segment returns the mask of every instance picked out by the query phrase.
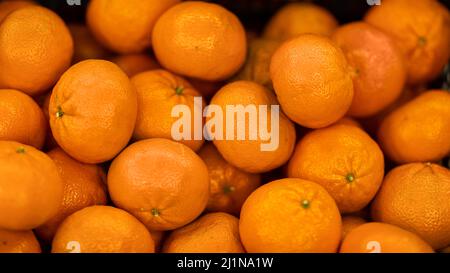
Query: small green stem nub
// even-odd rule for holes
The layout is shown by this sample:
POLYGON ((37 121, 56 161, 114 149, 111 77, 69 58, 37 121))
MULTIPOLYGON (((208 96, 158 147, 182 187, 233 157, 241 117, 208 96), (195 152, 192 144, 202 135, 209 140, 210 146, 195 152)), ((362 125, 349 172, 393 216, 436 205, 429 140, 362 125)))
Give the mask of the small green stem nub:
POLYGON ((348 173, 346 176, 346 180, 350 183, 354 181, 355 177, 353 173, 348 173))
POLYGON ((64 114, 64 112, 63 112, 61 107, 59 105, 57 108, 56 116, 57 118, 61 118, 64 114))
POLYGON ((175 89, 175 91, 177 95, 181 95, 184 90, 185 89, 181 86, 177 86, 175 89))
POLYGON ((159 210, 156 208, 152 208, 151 212, 153 216, 159 216, 160 214, 159 210))
POLYGON ((425 46, 427 42, 427 39, 425 37, 421 36, 419 36, 418 40, 418 44, 421 46, 425 46))
POLYGON ((304 209, 308 209, 310 206, 310 201, 305 199, 301 201, 301 205, 304 209))
POLYGON ((21 146, 22 147, 17 148, 16 151, 16 152, 20 154, 24 154, 25 152, 25 148, 21 146))

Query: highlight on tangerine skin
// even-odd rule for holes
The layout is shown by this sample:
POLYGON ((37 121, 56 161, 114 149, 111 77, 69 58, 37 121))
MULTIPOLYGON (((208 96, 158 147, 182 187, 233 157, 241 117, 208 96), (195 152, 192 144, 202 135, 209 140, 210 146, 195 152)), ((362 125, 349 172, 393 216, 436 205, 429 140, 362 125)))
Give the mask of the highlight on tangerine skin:
POLYGON ((58 79, 70 65, 74 49, 73 40, 68 28, 63 20, 56 13, 49 9, 36 5, 31 5, 14 10, 0 22, 0 88, 8 88, 17 89, 31 96, 43 94, 47 90, 53 86, 58 79))
POLYGON ((358 211, 364 208, 374 197, 380 187, 383 180, 384 172, 384 159, 382 151, 376 142, 366 133, 360 128, 353 125, 341 124, 337 124, 326 128, 318 129, 306 134, 298 143, 288 164, 288 176, 300 178, 316 182, 324 187, 333 197, 342 213, 350 213, 358 211))
POLYGON ((379 112, 395 101, 400 95, 404 87, 406 81, 407 71, 404 57, 394 40, 387 34, 375 27, 365 22, 353 22, 339 27, 333 33, 332 38, 340 47, 346 56, 347 60, 352 71, 352 75, 354 90, 354 96, 350 107, 347 114, 355 117, 364 117, 373 115, 379 112))
POLYGON ((354 94, 354 88, 349 65, 343 52, 333 41, 326 37, 312 34, 305 34, 284 42, 275 52, 271 60, 270 73, 276 95, 283 111, 291 120, 302 126, 309 128, 322 128, 330 125, 342 118, 350 108, 354 94))
POLYGON ((219 81, 227 79, 237 72, 244 63, 247 52, 246 33, 238 17, 228 10, 217 4, 198 1, 184 1, 174 6, 168 10, 159 18, 154 27, 152 35, 152 45, 157 59, 163 67, 177 74, 208 81, 219 81))
POLYGON ((84 163, 101 163, 112 159, 127 145, 132 136, 136 121, 137 111, 137 94, 128 77, 118 66, 109 61, 92 59, 80 62, 70 67, 61 77, 52 92, 49 105, 50 125, 53 135, 58 144, 72 157, 84 163))
POLYGON ((334 200, 323 187, 316 183, 296 178, 287 178, 270 182, 256 189, 246 200, 241 210, 239 226, 241 240, 247 252, 252 253, 261 253, 268 252, 272 253, 293 252, 297 253, 308 252, 336 252, 341 238, 341 216, 334 200))
POLYGON ((430 81, 436 78, 442 70, 450 57, 450 14, 447 8, 439 1, 419 1, 397 0, 386 1, 381 5, 375 6, 370 9, 364 17, 364 21, 375 26, 389 35, 394 38, 398 46, 402 51, 407 62, 407 82, 411 85, 419 85, 430 81))
POLYGON ((108 172, 108 190, 114 205, 127 211, 144 223, 149 230, 163 231, 176 229, 193 221, 204 211, 209 197, 209 179, 208 170, 205 164, 198 155, 185 145, 171 140, 160 138, 153 138, 135 142, 129 146, 117 157, 113 161, 108 172))

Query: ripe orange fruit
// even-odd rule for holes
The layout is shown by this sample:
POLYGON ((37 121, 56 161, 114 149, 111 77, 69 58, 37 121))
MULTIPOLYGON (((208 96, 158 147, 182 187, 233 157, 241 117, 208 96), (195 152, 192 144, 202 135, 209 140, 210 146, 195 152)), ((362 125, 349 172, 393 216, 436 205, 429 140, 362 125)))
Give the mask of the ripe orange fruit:
POLYGON ((154 243, 149 231, 138 220, 128 213, 122 210, 113 207, 105 206, 91 206, 76 212, 65 219, 58 229, 52 244, 52 253, 66 253, 70 252, 83 253, 154 253, 154 243))
MULTIPOLYGON (((180 140, 180 142, 186 145, 195 151, 199 149, 204 141, 202 136, 199 140, 194 140, 194 124, 195 122, 194 111, 198 111, 201 116, 203 105, 196 105, 193 98, 201 95, 184 79, 164 70, 152 70, 135 75, 131 80, 137 91, 138 105, 138 111, 136 123, 134 131, 134 138, 140 140, 150 138, 162 138, 173 139, 172 131, 172 127, 179 117, 172 117, 172 111, 176 105, 186 105, 191 110, 191 131, 190 140, 180 140)), ((203 118, 201 122, 203 125, 203 118)))
POLYGON ((352 230, 345 238, 341 246, 340 252, 343 253, 434 253, 433 249, 425 241, 415 234, 396 226, 383 223, 372 222, 364 224, 352 230))
POLYGON ((162 66, 175 73, 186 76, 212 81, 217 81, 227 79, 240 69, 245 60, 246 54, 246 38, 244 29, 237 17, 229 11, 216 4, 197 1, 191 1, 178 4, 166 11, 158 20, 155 25, 152 37, 153 48, 156 56, 162 66))
POLYGON ((0 253, 41 253, 41 249, 39 243, 36 238, 32 231, 12 231, 0 229, 0 253))
POLYGON ((25 94, 19 91, 10 89, 0 89, 0 140, 10 140, 33 146, 39 149, 44 145, 47 126, 44 115, 39 107, 34 100, 25 94))
POLYGON ((50 219, 43 225, 36 229, 37 234, 40 238, 50 243, 58 227, 65 218, 75 212, 89 206, 98 205, 105 205, 107 201, 106 190, 106 175, 100 166, 81 163, 73 159, 69 156, 60 148, 56 148, 47 153, 47 154, 55 163, 63 182, 64 186, 63 198, 56 215, 50 219))
POLYGON ((253 174, 245 172, 237 168, 225 161, 213 144, 209 143, 204 145, 198 154, 203 160, 208 168, 210 183, 210 194, 208 203, 206 207, 208 211, 219 212, 226 212, 232 214, 239 215, 242 205, 246 199, 261 183, 261 178, 259 174, 253 174))
POLYGON ((341 212, 346 213, 354 212, 362 209, 371 201, 382 183, 384 172, 384 162, 383 155, 378 145, 361 129, 352 125, 336 125, 325 128, 314 130, 301 139, 297 145, 288 165, 288 176, 301 178, 315 182, 323 186, 335 200, 341 212))
POLYGON ((342 51, 332 41, 327 38, 316 35, 305 34, 284 43, 277 49, 271 60, 270 71, 273 85, 282 109, 291 120, 305 127, 318 128, 327 126, 335 122, 344 116, 351 104, 353 96, 353 86, 349 66, 342 51))
POLYGON ((302 34, 318 34, 328 36, 330 36, 334 30, 338 26, 338 22, 330 12, 320 6, 309 3, 291 3, 284 6, 271 18, 264 31, 263 36, 270 39, 286 40, 297 37, 302 34))
POLYGON ((248 198, 242 207, 239 224, 240 236, 243 244, 248 252, 336 252, 341 238, 341 217, 338 209, 333 199, 324 188, 317 184, 309 181, 293 178, 288 178, 274 181, 264 185, 255 190, 248 198))
POLYGON ((363 22, 355 22, 339 27, 334 33, 332 38, 342 49, 353 72, 354 97, 348 113, 348 115, 359 117, 369 116, 378 112, 396 100, 400 95, 406 80, 406 67, 404 63, 403 55, 393 40, 386 34, 375 27, 363 22))
POLYGON ((347 215, 342 217, 342 239, 344 239, 351 231, 367 222, 366 220, 360 217, 351 215, 347 215))
MULTIPOLYGON (((211 105, 219 106, 222 110, 224 118, 223 140, 217 138, 213 141, 218 150, 227 162, 244 171, 252 173, 258 173, 270 171, 284 164, 289 158, 293 150, 295 143, 295 128, 291 121, 280 111, 278 125, 279 123, 279 137, 273 136, 268 140, 265 140, 262 133, 265 128, 259 128, 260 114, 266 123, 268 133, 273 133, 270 126, 272 122, 271 114, 272 106, 278 106, 278 102, 272 92, 260 85, 249 81, 238 81, 226 85, 219 90, 214 96, 211 101, 211 105), (236 111, 232 116, 226 117, 226 107, 240 105, 247 108, 242 111, 236 111), (256 108, 252 115, 254 119, 258 119, 254 124, 255 126, 250 127, 250 114, 252 105, 256 108), (245 114, 245 127, 238 124, 238 114, 245 114), (272 142, 273 150, 262 150, 262 144, 270 146, 272 142), (260 111, 259 106, 267 106, 267 113, 264 118, 264 113, 260 111), (234 132, 233 139, 227 139, 226 131, 234 132), (239 132, 244 132, 246 137, 242 140, 237 137, 239 132), (234 128, 227 128, 226 124, 232 125, 230 120, 234 120, 234 128), (251 134, 257 134, 254 140, 250 139, 251 134), (278 147, 274 145, 278 143, 278 147)), ((219 119, 208 108, 207 114, 206 125, 211 122, 212 118, 219 119)), ((216 132, 217 128, 211 128, 211 131, 216 132)))
POLYGON ((63 184, 53 161, 45 154, 31 146, 12 141, 0 141, 0 212, 2 216, 0 219, 0 229, 19 230, 30 230, 42 224, 55 215, 57 211, 62 198, 63 188, 63 184))
POLYGON ((8 88, 20 90, 30 95, 35 95, 43 92, 52 86, 63 72, 69 67, 73 52, 73 42, 69 31, 64 23, 55 13, 48 9, 38 6, 33 6, 21 8, 12 12, 1 22, 0 29, 0 88, 8 88))
POLYGON ((435 249, 443 248, 450 244, 450 203, 448 202, 450 189, 450 170, 436 164, 424 163, 412 163, 397 167, 390 171, 385 178, 381 188, 372 205, 372 215, 375 220, 392 224, 400 227, 415 233, 424 239, 435 249))
POLYGON ((140 53, 141 54, 134 54, 120 55, 110 60, 118 65, 129 77, 131 77, 139 73, 149 70, 156 69, 160 68, 159 64, 151 57, 149 55, 140 53))
POLYGON ((424 93, 393 111, 381 123, 378 133, 379 142, 385 153, 397 163, 401 163, 433 161, 437 161, 450 154, 450 93, 443 90, 432 90, 424 93))
POLYGON ((0 22, 9 14, 14 11, 21 8, 30 6, 31 5, 36 4, 32 1, 12 1, 6 0, 1 2, 0 3, 0 22))
POLYGON ((168 237, 164 243, 163 252, 168 253, 241 253, 245 252, 240 240, 239 233, 239 219, 227 213, 218 212, 206 214, 195 221, 183 227, 173 231, 168 237))
POLYGON ((106 47, 116 52, 124 54, 140 52, 151 45, 151 35, 156 21, 166 10, 180 1, 178 0, 146 0, 148 1, 134 0, 125 1, 117 0, 93 0, 89 2, 86 15, 87 24, 96 38, 106 47))
POLYGON ((85 60, 90 59, 103 59, 107 58, 110 52, 98 43, 93 36, 88 27, 82 24, 72 23, 67 25, 73 38, 74 44, 74 52, 72 62, 75 63, 85 60))
POLYGON ((249 42, 248 55, 246 61, 244 65, 240 71, 232 80, 246 80, 255 82, 264 86, 270 89, 273 89, 272 84, 270 77, 270 64, 271 58, 276 49, 282 44, 278 40, 263 39, 254 39, 249 42))
POLYGON ((372 8, 365 17, 365 21, 383 30, 394 38, 406 57, 408 70, 408 82, 411 84, 419 84, 434 79, 440 72, 449 59, 450 55, 450 15, 448 10, 438 1, 429 1, 389 0, 378 6, 372 8))
POLYGON ((57 142, 69 155, 82 162, 89 163, 97 163, 109 160, 118 154, 126 145, 130 139, 135 125, 137 110, 137 99, 135 90, 126 74, 116 65, 110 62, 102 60, 86 60, 74 65, 64 73, 54 88, 51 96, 49 109, 51 130, 57 142))
POLYGON ((166 230, 178 228, 194 220, 204 209, 208 201, 209 191, 208 169, 198 155, 185 145, 165 139, 154 138, 137 142, 129 146, 112 162, 108 174, 108 187, 111 198, 116 206, 126 210, 135 216, 151 230, 166 230))

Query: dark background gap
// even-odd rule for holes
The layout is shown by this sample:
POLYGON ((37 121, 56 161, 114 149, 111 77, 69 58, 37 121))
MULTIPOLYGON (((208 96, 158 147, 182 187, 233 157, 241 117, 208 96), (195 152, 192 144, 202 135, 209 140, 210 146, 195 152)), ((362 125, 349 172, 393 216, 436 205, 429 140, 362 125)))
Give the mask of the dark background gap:
MULTIPOLYGON (((305 1, 283 0, 241 0, 237 1, 233 0, 210 0, 207 2, 212 2, 217 3, 227 8, 236 14, 244 24, 247 29, 258 32, 262 30, 269 18, 282 6, 287 3, 294 2, 311 2, 322 6, 331 11, 341 24, 362 19, 366 11, 371 7, 366 0, 313 0, 305 1)), ((84 22, 86 6, 89 0, 38 0, 39 3, 57 12, 66 22, 84 22), (75 3, 79 1, 80 5, 69 5, 68 3, 75 3)), ((450 9, 450 0, 441 0, 439 1, 450 9)))

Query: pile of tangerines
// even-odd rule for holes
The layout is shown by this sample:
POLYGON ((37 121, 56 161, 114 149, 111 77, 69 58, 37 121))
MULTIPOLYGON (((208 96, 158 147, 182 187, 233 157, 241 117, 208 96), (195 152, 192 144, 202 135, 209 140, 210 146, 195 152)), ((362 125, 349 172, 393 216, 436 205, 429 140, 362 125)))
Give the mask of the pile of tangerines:
MULTIPOLYGON (((0 252, 396 252, 443 252, 450 244, 450 171, 443 160, 450 154, 450 93, 445 90, 429 90, 426 85, 440 75, 450 56, 450 17, 448 9, 436 0, 383 0, 381 5, 372 7, 361 21, 340 25, 329 11, 315 4, 293 3, 284 6, 274 15, 260 34, 246 31, 237 16, 218 4, 196 1, 164 0, 91 0, 87 7, 86 24, 67 24, 54 12, 31 1, 9 1, 0 2, 0 252), (278 148, 272 151, 262 151, 259 145, 269 140, 174 140, 170 131, 176 118, 170 114, 175 105, 184 105, 194 110, 209 103, 224 108, 228 105, 280 105, 278 148), (202 96, 207 103, 201 106, 194 103, 195 96, 202 96)), ((244 123, 246 136, 250 134, 248 123, 244 123)), ((271 115, 261 117, 269 122, 271 115)))

